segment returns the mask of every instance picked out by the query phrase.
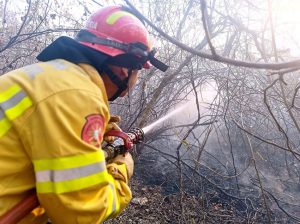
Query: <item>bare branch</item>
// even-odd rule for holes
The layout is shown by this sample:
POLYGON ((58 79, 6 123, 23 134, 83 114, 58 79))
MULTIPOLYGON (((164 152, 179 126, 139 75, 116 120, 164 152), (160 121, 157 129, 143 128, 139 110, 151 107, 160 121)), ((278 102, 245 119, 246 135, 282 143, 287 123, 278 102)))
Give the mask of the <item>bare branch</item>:
POLYGON ((300 65, 300 60, 295 60, 283 63, 254 63, 236 60, 231 59, 219 56, 220 55, 212 55, 199 51, 180 42, 175 39, 164 32, 141 14, 128 0, 124 0, 134 11, 138 17, 145 21, 162 36, 175 45, 182 49, 200 57, 218 62, 236 66, 243 67, 261 69, 277 70, 284 69, 288 69, 292 67, 299 67, 300 65))

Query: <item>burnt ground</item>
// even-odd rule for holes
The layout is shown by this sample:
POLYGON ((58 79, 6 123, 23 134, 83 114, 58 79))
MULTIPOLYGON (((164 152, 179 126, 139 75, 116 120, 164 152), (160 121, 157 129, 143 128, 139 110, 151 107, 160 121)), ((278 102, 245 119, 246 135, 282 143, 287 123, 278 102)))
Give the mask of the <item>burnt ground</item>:
MULTIPOLYGON (((298 223, 274 209, 270 209, 270 217, 268 218, 267 213, 260 197, 259 190, 255 191, 250 191, 249 195, 240 196, 233 190, 235 185, 234 183, 219 179, 206 170, 201 170, 201 173, 212 178, 215 184, 210 183, 205 180, 207 178, 193 176, 190 172, 188 176, 193 178, 184 178, 183 185, 184 192, 179 190, 176 180, 176 172, 168 167, 166 168, 162 165, 156 163, 158 160, 144 160, 140 158, 136 161, 135 174, 129 183, 133 194, 133 198, 131 202, 118 218, 105 222, 107 224, 129 224, 133 223, 140 224, 181 223, 195 224, 198 223, 228 223, 245 223, 249 224, 254 223, 282 223, 291 224, 298 223), (226 186, 229 190, 224 189, 216 186, 226 186)), ((244 188, 247 186, 240 186, 244 188)))
POLYGON ((162 189, 158 186, 146 186, 137 180, 133 179, 131 182, 131 187, 133 194, 133 198, 130 204, 123 212, 120 216, 113 220, 105 222, 106 224, 125 223, 153 224, 160 223, 242 223, 246 220, 236 215, 234 209, 235 208, 228 206, 224 206, 218 203, 211 203, 208 209, 206 201, 202 198, 198 198, 194 195, 189 195, 183 192, 182 203, 180 203, 180 198, 179 193, 168 195, 162 194, 162 189), (182 206, 183 212, 181 212, 181 204, 182 206))

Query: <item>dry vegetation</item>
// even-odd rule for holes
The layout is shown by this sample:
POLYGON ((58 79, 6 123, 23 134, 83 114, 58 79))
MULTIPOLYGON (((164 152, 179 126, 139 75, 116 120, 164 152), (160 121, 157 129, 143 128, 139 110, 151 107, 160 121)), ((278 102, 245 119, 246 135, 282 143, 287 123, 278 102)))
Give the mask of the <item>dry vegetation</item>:
POLYGON ((178 104, 190 100, 194 106, 186 106, 185 110, 163 127, 159 127, 147 134, 147 143, 137 148, 136 173, 132 185, 135 199, 122 215, 112 223, 300 223, 300 190, 299 186, 300 174, 299 117, 300 62, 292 55, 293 49, 279 43, 283 35, 293 31, 279 32, 280 26, 276 27, 276 14, 274 10, 279 1, 275 0, 241 0, 237 1, 215 0, 173 0, 91 1, 77 0, 73 1, 41 0, 25 0, 16 5, 14 1, 0 0, 1 25, 0 40, 0 74, 36 61, 36 54, 59 35, 72 35, 80 28, 87 17, 95 8, 116 2, 136 7, 156 41, 156 45, 160 53, 159 57, 170 65, 170 69, 164 74, 153 68, 142 73, 137 87, 128 98, 119 100, 111 104, 112 112, 123 117, 122 127, 125 131, 133 126, 144 127, 173 110, 178 104))
MULTIPOLYGON (((134 179, 131 181, 131 185, 133 192, 133 199, 130 204, 120 216, 115 219, 105 222, 106 224, 123 223, 155 224, 168 223, 206 223, 210 224, 219 223, 264 223, 266 219, 266 214, 260 209, 255 209, 251 208, 251 200, 248 201, 249 205, 247 209, 247 203, 237 200, 233 200, 223 195, 223 197, 216 192, 203 194, 200 196, 196 194, 191 194, 185 193, 181 195, 177 193, 169 194, 164 194, 162 188, 156 185, 152 186, 147 185, 134 179), (182 203, 184 207, 183 213, 181 209, 182 203), (183 200, 179 200, 181 196, 183 200)), ((273 223, 288 223, 286 218, 276 214, 272 214, 278 220, 273 223)))

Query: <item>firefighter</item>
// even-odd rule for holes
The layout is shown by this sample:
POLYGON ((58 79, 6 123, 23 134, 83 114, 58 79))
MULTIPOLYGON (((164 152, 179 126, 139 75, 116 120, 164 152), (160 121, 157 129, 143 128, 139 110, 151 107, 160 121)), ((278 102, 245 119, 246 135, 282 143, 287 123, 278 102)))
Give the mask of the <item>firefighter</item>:
POLYGON ((44 221, 45 214, 55 223, 99 223, 120 213, 130 201, 131 193, 128 182, 133 172, 133 161, 129 152, 124 156, 118 156, 107 164, 101 146, 106 131, 115 126, 109 124, 110 114, 108 101, 112 101, 121 96, 125 96, 135 84, 137 80, 138 71, 144 68, 149 68, 150 63, 163 71, 168 67, 154 57, 154 51, 150 48, 148 33, 141 21, 126 8, 122 6, 109 6, 102 9, 93 14, 74 39, 67 37, 60 37, 43 50, 37 57, 39 62, 10 72, 0 77, 0 216, 4 214, 26 196, 35 187, 40 204, 44 209, 38 209, 24 219, 23 223, 30 222, 39 223, 33 219, 44 221))

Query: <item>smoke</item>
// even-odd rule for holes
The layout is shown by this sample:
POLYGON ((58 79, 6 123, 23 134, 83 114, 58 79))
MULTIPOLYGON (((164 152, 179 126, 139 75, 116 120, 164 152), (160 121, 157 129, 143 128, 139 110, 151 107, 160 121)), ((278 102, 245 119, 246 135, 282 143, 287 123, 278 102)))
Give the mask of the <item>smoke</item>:
MULTIPOLYGON (((167 133, 168 138, 156 141, 153 145, 176 158, 176 150, 179 144, 181 144, 179 151, 183 162, 201 171, 207 178, 220 187, 226 189, 230 189, 231 194, 241 197, 251 197, 256 198, 257 203, 261 203, 261 192, 256 171, 258 169, 261 182, 270 203, 269 205, 271 209, 277 209, 280 205, 286 212, 295 216, 300 216, 299 201, 300 201, 299 162, 286 157, 285 153, 274 148, 269 147, 264 150, 259 150, 261 142, 251 137, 254 153, 254 159, 245 137, 245 133, 236 128, 235 124, 227 120, 226 126, 223 119, 218 112, 215 102, 218 100, 216 84, 211 82, 202 87, 200 96, 198 96, 199 112, 197 108, 196 98, 192 91, 187 97, 185 101, 170 110, 166 115, 155 122, 144 128, 145 133, 164 126, 172 126, 167 133), (183 142, 183 137, 187 134, 193 124, 197 119, 200 115, 199 125, 195 127, 188 137, 183 142), (253 158, 256 162, 256 170, 254 166, 253 158), (274 200, 273 196, 278 200, 274 200)), ((167 177, 170 173, 167 167, 172 165, 165 159, 157 159, 155 168, 162 170, 160 174, 167 177)))

